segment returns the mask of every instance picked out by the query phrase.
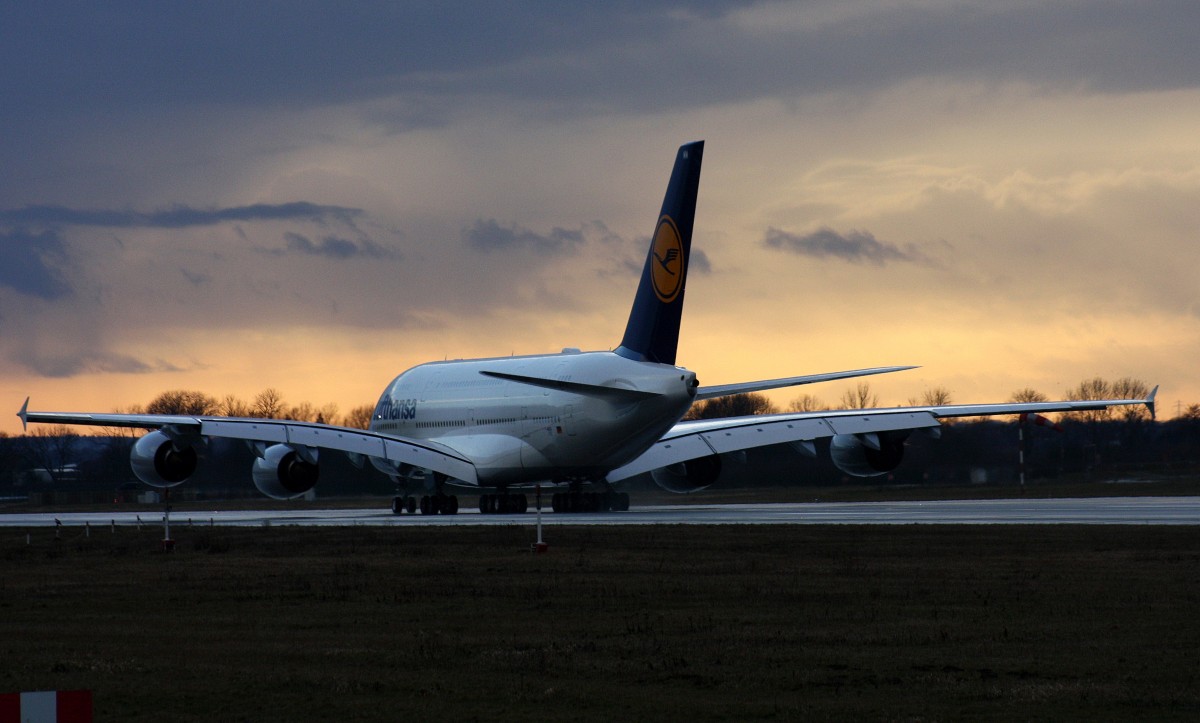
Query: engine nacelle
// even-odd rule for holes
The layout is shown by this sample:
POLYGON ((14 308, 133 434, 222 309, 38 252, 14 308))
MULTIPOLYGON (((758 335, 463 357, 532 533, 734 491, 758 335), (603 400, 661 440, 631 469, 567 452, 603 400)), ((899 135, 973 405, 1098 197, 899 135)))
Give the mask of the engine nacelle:
POLYGON ((723 463, 718 455, 714 454, 650 471, 651 475, 656 484, 665 490, 675 493, 688 493, 700 491, 708 487, 719 477, 723 463))
POLYGON ((154 431, 143 436, 134 445, 130 454, 131 466, 135 475, 143 482, 153 487, 164 488, 174 487, 184 482, 195 472, 198 462, 198 456, 194 447, 174 441, 166 434, 161 431, 154 431))
POLYGON ((261 457, 255 460, 252 470, 254 484, 261 493, 271 498, 280 500, 291 499, 303 495, 315 486, 318 480, 317 450, 309 448, 304 451, 309 460, 304 459, 298 451, 287 445, 280 444, 268 447, 263 452, 261 457))
POLYGON ((881 432, 860 435, 850 434, 839 434, 832 437, 830 450, 832 461, 838 469, 853 476, 864 477, 876 476, 894 470, 903 459, 904 445, 907 434, 899 435, 895 433, 881 432))

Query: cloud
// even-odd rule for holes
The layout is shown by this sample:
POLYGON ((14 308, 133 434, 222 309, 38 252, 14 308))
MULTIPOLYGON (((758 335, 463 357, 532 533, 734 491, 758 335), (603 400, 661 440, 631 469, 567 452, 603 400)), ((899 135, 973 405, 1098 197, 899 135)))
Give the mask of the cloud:
POLYGON ((335 221, 353 225, 353 219, 364 214, 364 210, 337 206, 322 205, 302 201, 280 204, 261 204, 224 208, 199 209, 181 205, 167 209, 145 213, 126 210, 77 209, 53 205, 32 205, 17 209, 0 211, 0 224, 49 227, 74 226, 120 228, 161 228, 174 229, 214 225, 229 222, 300 220, 318 222, 335 221))
POLYGON ((19 229, 8 233, 0 233, 0 286, 7 286, 22 294, 52 301, 72 294, 72 288, 65 280, 57 267, 64 263, 66 256, 64 243, 57 233, 49 230, 38 234, 19 229))
POLYGON ((479 219, 469 228, 464 230, 463 235, 464 239, 469 246, 479 251, 490 252, 516 250, 531 250, 539 254, 552 254, 573 253, 585 240, 583 230, 570 230, 557 227, 553 228, 549 234, 539 234, 515 225, 506 227, 501 225, 494 219, 479 219))
POLYGON ((182 268, 180 268, 180 272, 188 282, 197 287, 207 285, 211 283, 212 277, 208 274, 201 272, 197 272, 182 268))
POLYGON ((396 257, 395 252, 386 249, 368 239, 357 242, 329 235, 316 244, 306 236, 292 232, 288 232, 283 235, 287 243, 287 252, 291 252, 340 260, 346 260, 354 258, 363 258, 382 259, 396 257))
POLYGON ((689 271, 696 272, 703 274, 711 274, 712 270, 711 264, 707 256, 702 249, 692 248, 690 255, 690 264, 689 271))
POLYGON ((871 233, 863 231, 851 231, 843 235, 827 227, 823 227, 812 233, 800 235, 790 233, 771 227, 766 231, 763 242, 767 247, 819 259, 832 258, 858 264, 866 263, 877 266, 883 266, 893 262, 910 263, 922 266, 936 266, 935 262, 911 245, 904 248, 880 241, 871 233))
POLYGON ((67 378, 89 373, 147 374, 155 373, 184 371, 184 369, 162 360, 147 362, 129 355, 99 350, 84 350, 66 353, 42 353, 23 348, 11 354, 12 359, 38 376, 53 378, 67 378))

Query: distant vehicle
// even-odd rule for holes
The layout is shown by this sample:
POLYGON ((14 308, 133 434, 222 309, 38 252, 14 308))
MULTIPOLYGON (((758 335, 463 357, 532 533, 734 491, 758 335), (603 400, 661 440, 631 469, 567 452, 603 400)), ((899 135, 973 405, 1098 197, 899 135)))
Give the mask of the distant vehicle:
POLYGON ((130 456, 133 470, 146 484, 165 488, 184 483, 198 468, 198 451, 212 436, 248 440, 257 452, 251 476, 260 492, 277 500, 301 496, 317 485, 321 450, 342 451, 360 466, 367 461, 406 487, 421 485, 427 493, 419 501, 407 493, 393 499, 393 511, 451 514, 458 512, 458 496, 446 492, 447 485, 481 488, 481 512, 525 512, 529 501, 522 491, 538 483, 555 484, 554 511, 628 510, 630 498, 612 485, 648 471, 667 490, 693 493, 718 480, 724 454, 766 445, 793 443, 802 453, 815 454, 814 439, 829 438, 833 463, 847 474, 866 477, 890 472, 901 462, 906 442, 915 429, 937 433, 941 418, 1099 409, 1114 405, 1145 404, 1152 412, 1156 390, 1145 399, 956 405, 780 414, 681 422, 693 402, 729 395, 898 371, 914 367, 892 366, 702 387, 695 373, 675 363, 704 145, 702 140, 679 148, 621 343, 614 351, 583 352, 570 347, 557 354, 434 362, 414 367, 396 377, 381 394, 368 431, 297 421, 196 416, 30 412, 27 399, 19 414, 23 422, 155 428, 136 443, 130 456))
POLYGON ((49 468, 42 467, 29 469, 24 474, 26 482, 32 484, 50 485, 55 483, 76 482, 81 478, 77 463, 68 463, 59 467, 49 468))

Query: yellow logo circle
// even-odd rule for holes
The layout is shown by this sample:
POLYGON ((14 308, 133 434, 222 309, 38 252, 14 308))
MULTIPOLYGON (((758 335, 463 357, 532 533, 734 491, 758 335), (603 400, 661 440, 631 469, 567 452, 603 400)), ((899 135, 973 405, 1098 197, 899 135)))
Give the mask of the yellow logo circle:
POLYGON ((664 214, 657 227, 651 252, 652 280, 655 293, 659 300, 665 303, 672 303, 683 288, 684 270, 684 255, 681 237, 672 219, 664 214))

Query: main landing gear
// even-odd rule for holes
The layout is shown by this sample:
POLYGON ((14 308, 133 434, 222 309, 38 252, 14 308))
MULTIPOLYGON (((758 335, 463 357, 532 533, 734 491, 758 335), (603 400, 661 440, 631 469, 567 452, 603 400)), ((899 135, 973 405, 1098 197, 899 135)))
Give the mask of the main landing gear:
POLYGON ((482 494, 479 499, 479 511, 484 514, 525 514, 528 509, 528 497, 524 494, 510 494, 506 492, 499 494, 482 494))
MULTIPOLYGON (((458 513, 459 507, 457 495, 447 495, 443 493, 438 493, 433 495, 425 495, 420 498, 419 508, 422 515, 453 515, 458 513)), ((392 513, 398 515, 403 513, 414 514, 418 508, 418 500, 412 496, 395 496, 392 502, 392 513)))

